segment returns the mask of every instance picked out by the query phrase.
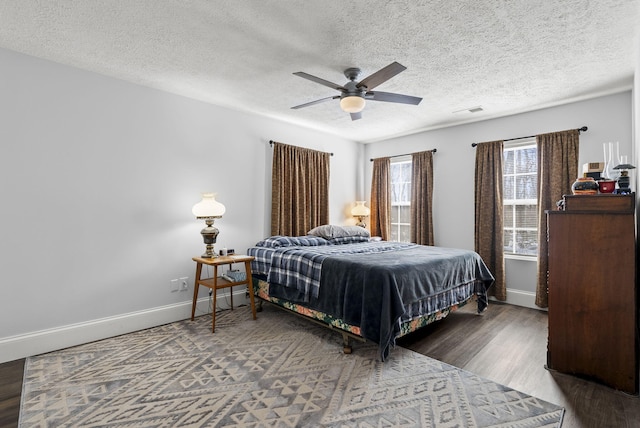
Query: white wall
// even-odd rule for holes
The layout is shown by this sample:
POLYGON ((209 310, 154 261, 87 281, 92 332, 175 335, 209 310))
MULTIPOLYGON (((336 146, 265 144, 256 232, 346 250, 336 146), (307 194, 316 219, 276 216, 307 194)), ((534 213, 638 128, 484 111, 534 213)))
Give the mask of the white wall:
MULTIPOLYGON (((471 143, 513 138, 588 126, 588 131, 581 134, 580 155, 580 169, 583 162, 604 160, 602 143, 610 141, 620 143, 620 153, 632 156, 632 107, 631 90, 622 93, 506 117, 435 130, 366 145, 365 158, 366 195, 370 195, 371 158, 416 152, 436 148, 437 152, 434 156, 434 189, 433 208, 435 243, 439 246, 474 249, 474 181, 475 149, 471 148, 471 143)), ((508 302, 521 305, 534 307, 536 263, 519 260, 507 260, 506 267, 508 294, 508 302)))
POLYGON ((265 118, 241 113, 6 50, 0 50, 0 145, 0 198, 2 202, 0 252, 0 362, 83 342, 189 316, 195 266, 191 259, 205 251, 199 231, 205 225, 191 216, 191 206, 200 200, 201 191, 215 191, 226 208, 226 215, 215 223, 220 231, 216 248, 229 247, 242 252, 269 233, 271 140, 335 153, 331 159, 330 222, 340 224, 352 221, 345 213, 357 194, 355 166, 361 159, 361 144, 265 118), (189 276, 189 292, 169 292, 169 280, 189 276))

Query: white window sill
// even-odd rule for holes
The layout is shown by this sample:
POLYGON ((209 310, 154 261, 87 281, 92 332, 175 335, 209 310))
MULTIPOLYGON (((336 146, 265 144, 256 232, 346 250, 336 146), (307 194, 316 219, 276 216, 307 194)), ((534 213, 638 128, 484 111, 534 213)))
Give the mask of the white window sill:
POLYGON ((515 255, 517 254, 504 254, 504 259, 519 260, 532 262, 536 262, 536 264, 538 260, 537 256, 515 255))

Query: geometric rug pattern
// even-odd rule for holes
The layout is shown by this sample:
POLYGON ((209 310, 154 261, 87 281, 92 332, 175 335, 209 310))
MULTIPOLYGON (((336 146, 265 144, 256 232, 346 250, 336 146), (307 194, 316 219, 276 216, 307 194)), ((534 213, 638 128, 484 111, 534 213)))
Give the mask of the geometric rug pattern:
POLYGON ((377 361, 377 345, 355 342, 353 354, 342 353, 342 337, 335 332, 265 303, 257 319, 252 321, 249 308, 243 307, 217 314, 215 335, 211 333, 211 317, 204 315, 193 321, 186 320, 29 358, 26 362, 19 427, 367 427, 561 427, 563 408, 406 349, 395 347, 385 363, 377 361))

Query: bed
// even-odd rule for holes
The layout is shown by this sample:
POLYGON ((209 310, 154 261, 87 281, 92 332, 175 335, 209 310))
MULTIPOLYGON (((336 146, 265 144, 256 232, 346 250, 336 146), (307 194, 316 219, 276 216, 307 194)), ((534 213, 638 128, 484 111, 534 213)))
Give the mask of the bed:
POLYGON ((349 338, 358 338, 378 343, 379 358, 385 362, 397 338, 447 316, 450 312, 472 300, 476 301, 479 314, 487 308, 486 292, 495 279, 477 253, 467 250, 418 245, 398 242, 372 241, 367 230, 356 226, 348 227, 325 225, 310 231, 308 236, 296 237, 273 236, 260 241, 248 250, 248 254, 255 257, 252 263, 252 272, 255 295, 262 299, 340 330, 345 342, 345 353, 350 351, 349 338))

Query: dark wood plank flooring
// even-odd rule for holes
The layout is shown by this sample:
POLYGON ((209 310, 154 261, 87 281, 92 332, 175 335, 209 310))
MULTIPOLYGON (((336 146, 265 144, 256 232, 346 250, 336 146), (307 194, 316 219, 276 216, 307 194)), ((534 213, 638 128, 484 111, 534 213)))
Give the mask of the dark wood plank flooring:
POLYGON ((12 428, 18 426, 19 411, 25 359, 22 359, 0 364, 0 427, 7 428, 12 428))
MULTIPOLYGON (((640 398, 622 393, 601 385, 574 377, 546 370, 547 314, 543 311, 492 302, 488 311, 480 316, 474 313, 475 304, 465 306, 442 322, 436 323, 399 340, 398 344, 405 347, 494 381, 565 407, 566 411, 563 428, 640 428, 640 398)), ((0 364, 0 427, 17 427, 24 363, 24 359, 0 364)), ((357 343, 353 349, 357 353, 357 343)))

